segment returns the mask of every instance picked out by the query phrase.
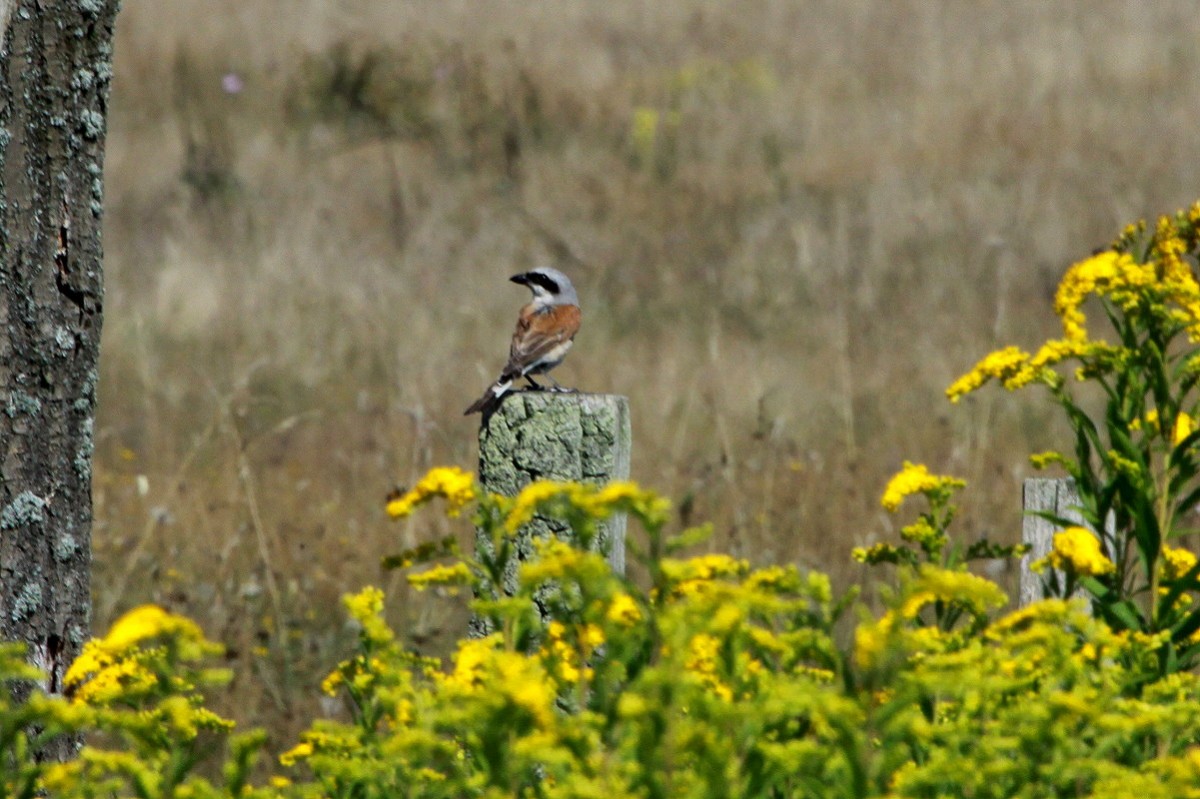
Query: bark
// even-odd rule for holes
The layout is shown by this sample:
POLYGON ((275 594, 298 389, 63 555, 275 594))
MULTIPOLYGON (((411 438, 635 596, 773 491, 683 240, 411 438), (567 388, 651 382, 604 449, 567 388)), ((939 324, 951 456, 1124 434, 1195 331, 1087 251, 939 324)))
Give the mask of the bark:
POLYGON ((0 62, 0 638, 25 642, 32 662, 46 673, 45 691, 60 692, 64 671, 90 633, 91 490, 93 431, 102 304, 102 172, 114 22, 120 0, 0 0, 0 23, 7 4, 11 9, 0 62))

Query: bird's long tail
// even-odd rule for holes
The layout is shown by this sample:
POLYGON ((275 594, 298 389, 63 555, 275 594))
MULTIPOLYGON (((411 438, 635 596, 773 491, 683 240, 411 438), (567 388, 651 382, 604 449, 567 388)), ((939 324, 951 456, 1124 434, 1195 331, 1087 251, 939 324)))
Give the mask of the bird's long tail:
POLYGON ((503 397, 511 388, 513 380, 509 377, 502 376, 476 401, 465 410, 464 415, 470 415, 481 411, 485 417, 489 416, 498 406, 503 397))

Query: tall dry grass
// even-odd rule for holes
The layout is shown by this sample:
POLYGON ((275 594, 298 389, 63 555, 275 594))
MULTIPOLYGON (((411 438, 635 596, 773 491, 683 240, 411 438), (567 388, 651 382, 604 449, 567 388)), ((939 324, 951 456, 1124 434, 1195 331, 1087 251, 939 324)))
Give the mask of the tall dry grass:
POLYGON ((388 585, 396 618, 416 646, 439 652, 459 631, 462 609, 410 595, 396 575, 380 575, 378 558, 435 533, 437 521, 388 524, 381 511, 384 493, 438 463, 473 464, 476 421, 460 415, 501 364, 521 292, 504 278, 539 262, 570 272, 585 302, 585 325, 558 379, 583 389, 628 394, 634 411, 634 477, 678 499, 681 522, 714 521, 714 546, 759 561, 797 561, 831 572, 843 586, 859 578, 849 548, 893 534, 877 500, 882 484, 906 457, 970 480, 960 534, 1012 539, 1019 527, 1019 486, 1028 454, 1065 441, 1035 397, 987 395, 951 409, 941 390, 994 344, 1040 342, 1054 326, 1049 300, 1061 271, 1135 217, 1172 210, 1200 195, 1200 139, 1193 130, 1200 91, 1200 25, 1191 3, 878 1, 710 3, 365 2, 149 0, 127 3, 119 24, 107 170, 107 301, 96 475, 96 624, 137 603, 156 600, 193 616, 229 646, 239 674, 229 706, 285 735, 315 711, 315 677, 345 651, 338 595, 372 581, 388 585))

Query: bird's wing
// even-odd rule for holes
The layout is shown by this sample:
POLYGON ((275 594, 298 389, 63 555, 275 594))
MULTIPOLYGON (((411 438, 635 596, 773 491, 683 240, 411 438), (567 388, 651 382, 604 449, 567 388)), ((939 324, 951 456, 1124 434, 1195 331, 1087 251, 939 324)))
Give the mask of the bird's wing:
POLYGON ((519 376, 527 368, 564 343, 573 339, 580 327, 581 315, 579 307, 575 305, 555 305, 534 312, 527 307, 522 309, 512 341, 509 361, 504 371, 507 376, 519 376))

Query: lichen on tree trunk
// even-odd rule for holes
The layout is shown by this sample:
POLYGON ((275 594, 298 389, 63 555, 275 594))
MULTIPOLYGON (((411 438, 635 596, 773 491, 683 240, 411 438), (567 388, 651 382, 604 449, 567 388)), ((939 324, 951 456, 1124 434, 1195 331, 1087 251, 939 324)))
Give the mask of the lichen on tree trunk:
POLYGON ((102 174, 114 23, 120 0, 19 0, 13 6, 0 61, 0 399, 0 639, 26 642, 30 661, 46 673, 46 691, 60 692, 64 671, 90 633, 91 489, 93 433, 103 289, 101 233, 103 188, 102 174))

